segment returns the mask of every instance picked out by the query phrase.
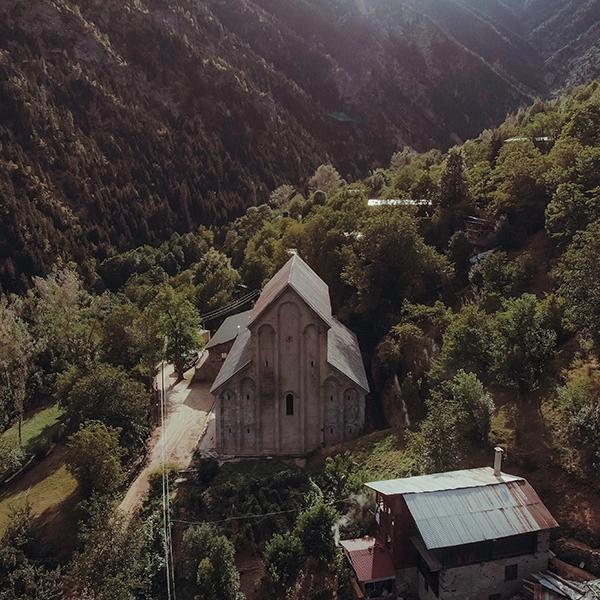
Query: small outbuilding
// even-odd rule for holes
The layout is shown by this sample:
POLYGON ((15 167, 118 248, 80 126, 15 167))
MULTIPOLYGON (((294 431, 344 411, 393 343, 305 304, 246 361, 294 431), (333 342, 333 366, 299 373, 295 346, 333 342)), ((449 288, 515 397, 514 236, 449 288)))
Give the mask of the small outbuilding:
POLYGON ((354 588, 358 598, 394 598, 396 574, 390 553, 373 537, 365 537, 360 539, 348 540, 340 542, 345 555, 351 565, 355 575, 354 588))
POLYGON ((248 310, 237 314, 232 315, 226 318, 208 342, 205 347, 209 354, 201 369, 200 375, 203 380, 214 380, 218 374, 238 335, 246 331, 252 310, 248 310))

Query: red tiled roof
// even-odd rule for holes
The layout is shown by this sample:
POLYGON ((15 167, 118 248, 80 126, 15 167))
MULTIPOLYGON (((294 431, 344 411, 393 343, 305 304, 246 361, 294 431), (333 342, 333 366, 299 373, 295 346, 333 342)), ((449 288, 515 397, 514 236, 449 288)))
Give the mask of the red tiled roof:
POLYGON ((395 578, 396 574, 390 554, 381 545, 376 542, 375 538, 366 537, 359 539, 342 541, 341 544, 349 560, 359 582, 365 583, 395 578))

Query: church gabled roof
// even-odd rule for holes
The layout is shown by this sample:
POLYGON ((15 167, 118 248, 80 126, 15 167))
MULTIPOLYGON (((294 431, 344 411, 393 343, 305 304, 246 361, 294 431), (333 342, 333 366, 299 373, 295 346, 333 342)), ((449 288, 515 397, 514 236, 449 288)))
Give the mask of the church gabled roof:
POLYGON ((265 286, 250 315, 249 326, 253 323, 259 316, 289 285, 328 325, 332 326, 332 312, 328 287, 326 283, 295 253, 288 261, 273 277, 265 286))
MULTIPOLYGON (((327 335, 327 359, 329 364, 368 393, 369 387, 358 342, 355 334, 335 319, 332 315, 328 286, 296 253, 266 285, 252 311, 248 323, 248 328, 270 304, 271 305, 289 285, 329 327, 327 335)), ((249 328, 239 333, 211 388, 211 392, 215 391, 250 363, 252 359, 250 339, 251 333, 249 328)))
POLYGON ((236 314, 232 315, 226 318, 218 329, 215 334, 206 345, 204 349, 209 349, 222 344, 232 341, 241 333, 247 329, 247 325, 250 317, 251 311, 249 310, 236 314))
POLYGON ((220 370, 211 387, 211 393, 225 383, 251 362, 250 332, 247 328, 237 336, 220 370))
POLYGON ((327 356, 329 364, 338 370, 368 393, 370 390, 367 379, 358 341, 354 333, 334 318, 332 326, 328 332, 327 347, 327 356))

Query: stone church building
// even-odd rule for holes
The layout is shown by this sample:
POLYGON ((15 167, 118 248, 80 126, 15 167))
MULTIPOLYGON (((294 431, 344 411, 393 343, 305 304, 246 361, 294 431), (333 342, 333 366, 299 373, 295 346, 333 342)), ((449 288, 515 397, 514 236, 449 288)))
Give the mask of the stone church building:
POLYGON ((363 430, 365 415, 365 398, 369 388, 356 336, 332 315, 328 287, 298 255, 294 255, 266 285, 250 314, 245 328, 240 328, 210 391, 215 395, 216 449, 220 454, 238 456, 302 456, 323 445, 330 445, 352 438, 363 430))

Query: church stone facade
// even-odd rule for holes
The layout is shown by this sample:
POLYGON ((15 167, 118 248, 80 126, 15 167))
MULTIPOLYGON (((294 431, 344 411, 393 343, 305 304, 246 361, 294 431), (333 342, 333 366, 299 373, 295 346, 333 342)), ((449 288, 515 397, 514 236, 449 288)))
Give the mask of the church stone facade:
POLYGON ((370 392, 356 336, 332 316, 328 287, 299 256, 294 255, 266 286, 251 313, 246 330, 239 332, 212 387, 216 402, 216 446, 219 454, 235 456, 302 456, 321 446, 334 444, 351 438, 363 431, 366 393, 370 392))

